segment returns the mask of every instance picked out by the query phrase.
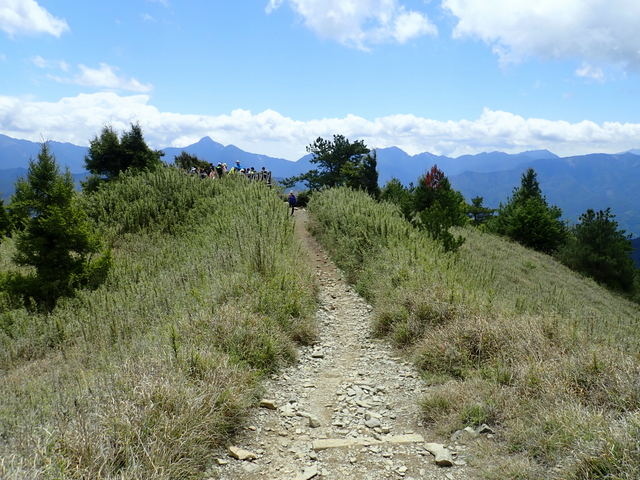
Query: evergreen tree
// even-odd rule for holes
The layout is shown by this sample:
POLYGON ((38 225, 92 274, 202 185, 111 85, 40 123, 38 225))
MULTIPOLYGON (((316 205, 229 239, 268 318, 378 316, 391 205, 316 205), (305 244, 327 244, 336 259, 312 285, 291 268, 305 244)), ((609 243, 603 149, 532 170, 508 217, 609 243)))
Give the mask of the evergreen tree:
POLYGON ((495 209, 491 209, 483 206, 483 197, 477 196, 472 199, 472 203, 468 207, 468 214, 470 215, 473 225, 478 226, 483 224, 493 216, 495 209))
POLYGON ((530 248, 549 253, 556 251, 565 241, 568 233, 565 225, 560 219, 562 212, 557 206, 549 206, 542 194, 537 178, 537 173, 530 168, 522 175, 520 187, 516 188, 506 204, 501 204, 495 217, 488 222, 488 227, 494 232, 508 237, 530 248))
POLYGON ((572 230, 572 235, 567 243, 559 252, 559 256, 562 262, 572 269, 580 272, 614 289, 631 292, 634 287, 635 268, 630 254, 632 249, 630 238, 623 230, 619 230, 614 214, 608 209, 596 212, 590 209, 580 216, 580 222, 572 230))
POLYGON ((202 160, 195 155, 190 154, 184 151, 183 151, 178 155, 174 157, 174 162, 177 167, 189 171, 192 167, 199 168, 204 168, 209 165, 206 161, 202 160))
POLYGON ((34 267, 35 277, 14 276, 12 284, 20 290, 21 295, 32 298, 45 308, 52 308, 58 297, 71 295, 75 288, 92 282, 107 272, 110 258, 108 253, 92 261, 91 255, 100 251, 100 243, 97 236, 91 229, 87 217, 77 204, 73 181, 69 171, 62 175, 46 143, 43 145, 36 161, 30 161, 27 177, 18 181, 12 203, 24 210, 27 215, 24 231, 19 234, 16 245, 17 251, 13 260, 19 265, 34 267))
POLYGON ((0 198, 0 241, 3 237, 10 236, 12 228, 12 222, 9 213, 4 205, 4 201, 0 198))
POLYGON ((400 209, 405 218, 410 219, 411 217, 413 202, 412 189, 405 188, 398 178, 393 178, 388 181, 382 189, 380 195, 380 200, 396 204, 400 209))
POLYGON ((352 143, 342 135, 334 135, 333 141, 324 139, 320 137, 307 147, 307 151, 314 157, 309 161, 319 167, 298 176, 285 179, 283 183, 287 186, 291 186, 300 180, 306 182, 308 188, 312 191, 339 186, 348 186, 352 188, 365 190, 371 195, 375 197, 379 194, 377 164, 375 153, 371 153, 362 140, 358 140, 352 143))
POLYGON ((449 181, 444 172, 434 165, 429 172, 419 179, 418 184, 413 191, 413 207, 416 223, 423 228, 435 239, 441 242, 446 251, 454 251, 464 243, 462 236, 454 237, 448 230, 454 226, 461 226, 467 224, 466 207, 463 196, 452 188, 449 181))
POLYGON ((161 158, 163 153, 149 148, 143 137, 141 126, 132 123, 130 130, 123 133, 120 139, 112 127, 105 126, 100 135, 91 140, 88 153, 85 158, 86 169, 92 174, 83 184, 84 189, 90 191, 95 190, 102 181, 109 181, 128 169, 141 170, 152 170, 162 165, 161 158))

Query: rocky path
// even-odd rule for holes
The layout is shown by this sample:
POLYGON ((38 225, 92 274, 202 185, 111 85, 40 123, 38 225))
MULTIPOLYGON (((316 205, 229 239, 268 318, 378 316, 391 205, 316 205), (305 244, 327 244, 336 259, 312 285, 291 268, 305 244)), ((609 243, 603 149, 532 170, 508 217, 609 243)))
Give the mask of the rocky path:
POLYGON ((296 211, 296 232, 308 248, 320 286, 320 306, 317 317, 320 334, 317 345, 301 349, 299 362, 280 372, 266 383, 264 399, 248 423, 245 431, 236 438, 236 444, 218 456, 215 477, 222 480, 260 478, 265 480, 294 479, 464 479, 473 478, 464 460, 464 451, 438 450, 437 440, 420 422, 417 401, 426 388, 412 365, 400 359, 387 343, 370 337, 371 307, 342 280, 339 271, 306 230, 306 211, 296 211), (453 465, 446 467, 437 466, 434 454, 438 454, 438 462, 453 465))

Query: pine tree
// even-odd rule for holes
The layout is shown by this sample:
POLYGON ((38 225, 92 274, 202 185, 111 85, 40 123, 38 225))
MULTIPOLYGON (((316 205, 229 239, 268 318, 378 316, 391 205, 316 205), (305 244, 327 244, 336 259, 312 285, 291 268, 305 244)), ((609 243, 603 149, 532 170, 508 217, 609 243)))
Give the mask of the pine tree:
POLYGON ((434 165, 429 172, 419 179, 418 183, 413 192, 413 209, 416 223, 423 228, 435 239, 441 242, 446 251, 454 251, 464 243, 462 236, 454 237, 449 231, 451 227, 467 224, 466 207, 463 196, 452 188, 449 181, 444 172, 434 165))
POLYGON ((619 230, 614 214, 608 209, 595 212, 591 208, 580 216, 580 222, 572 230, 572 235, 566 245, 559 253, 560 260, 571 268, 593 278, 598 281, 614 289, 630 292, 634 289, 635 270, 633 261, 630 256, 632 248, 629 236, 625 234, 624 230, 619 230))
POLYGON ((204 168, 208 166, 208 162, 202 160, 195 155, 190 154, 187 152, 183 151, 178 155, 174 157, 174 163, 177 167, 189 171, 192 167, 199 168, 204 168))
POLYGON ((24 210, 27 215, 24 231, 18 235, 14 260, 18 265, 34 267, 35 276, 17 279, 13 284, 22 286, 26 291, 20 292, 24 297, 32 297, 41 306, 51 309, 58 297, 72 295, 74 289, 88 283, 105 274, 109 266, 109 253, 105 254, 94 260, 90 257, 100 251, 100 242, 97 236, 91 229, 87 217, 77 204, 73 181, 69 170, 64 174, 60 173, 59 168, 46 143, 42 147, 36 161, 30 161, 27 177, 18 181, 12 203, 24 210))
POLYGON ((488 208, 482 205, 484 200, 482 196, 477 196, 472 199, 472 203, 468 207, 468 214, 470 215, 471 219, 473 225, 478 226, 483 224, 487 221, 494 215, 495 209, 488 208))
POLYGON ((10 236, 12 229, 12 222, 9 213, 5 207, 4 202, 1 198, 0 200, 0 241, 3 237, 10 236))
POLYGON ((396 204, 400 209, 405 218, 410 219, 412 210, 412 189, 406 188, 397 178, 393 178, 388 181, 382 189, 380 195, 380 200, 396 204))
POLYGON ((496 215, 488 224, 489 229, 494 232, 508 237, 530 248, 549 253, 556 251, 565 241, 567 237, 567 227, 560 219, 562 213, 559 207, 548 205, 539 185, 536 172, 530 168, 522 175, 520 187, 516 188, 506 204, 501 204, 496 215))
POLYGON ((282 183, 286 186, 292 186, 297 182, 302 181, 306 183, 309 190, 313 191, 340 186, 348 186, 352 188, 364 190, 371 195, 377 198, 379 194, 376 153, 371 153, 362 140, 351 142, 344 135, 334 135, 333 141, 319 137, 307 147, 307 151, 313 155, 310 161, 318 167, 301 175, 285 179, 282 183))
POLYGON ((100 135, 91 140, 88 153, 85 158, 86 169, 92 174, 83 184, 83 188, 87 191, 93 191, 102 183, 116 178, 120 173, 129 169, 138 170, 153 170, 162 165, 161 159, 163 152, 152 150, 146 143, 143 136, 141 126, 132 123, 130 130, 123 133, 120 139, 113 128, 105 125, 100 135))

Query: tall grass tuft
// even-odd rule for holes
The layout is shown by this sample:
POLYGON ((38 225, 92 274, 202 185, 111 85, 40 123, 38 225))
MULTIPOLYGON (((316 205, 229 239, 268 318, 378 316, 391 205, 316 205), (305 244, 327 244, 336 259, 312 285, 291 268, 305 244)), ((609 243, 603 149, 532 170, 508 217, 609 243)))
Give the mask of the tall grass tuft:
MULTIPOLYGON (((261 377, 295 358, 296 344, 310 342, 316 337, 312 319, 316 304, 313 276, 293 235, 293 224, 278 196, 264 185, 236 179, 213 181, 191 178, 169 168, 153 173, 123 177, 82 200, 113 248, 113 267, 104 285, 60 302, 50 314, 35 314, 3 304, 0 318, 0 479, 114 479, 118 478, 181 479, 201 478, 212 462, 212 450, 224 444, 241 423, 245 411, 255 403, 261 377)), ((3 256, 13 248, 11 241, 1 245, 3 256)))
POLYGON ((425 420, 444 436, 464 427, 488 423, 497 430, 496 444, 486 444, 487 455, 476 462, 486 478, 559 479, 615 478, 632 480, 640 469, 637 439, 640 398, 640 307, 565 268, 550 257, 471 228, 456 231, 467 240, 455 254, 444 252, 436 243, 410 226, 393 206, 376 202, 366 195, 345 189, 332 189, 313 196, 309 206, 315 233, 357 288, 374 305, 376 334, 387 337, 410 356, 433 387, 421 401, 425 420))

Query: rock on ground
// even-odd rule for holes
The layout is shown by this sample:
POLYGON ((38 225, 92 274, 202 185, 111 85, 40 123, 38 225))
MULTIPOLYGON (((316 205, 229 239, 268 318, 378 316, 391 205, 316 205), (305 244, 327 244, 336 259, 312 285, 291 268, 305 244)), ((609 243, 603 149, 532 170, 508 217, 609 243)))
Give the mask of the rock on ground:
POLYGON ((400 358, 387 342, 371 337, 371 307, 342 278, 341 274, 305 229, 305 211, 296 211, 296 232, 308 251, 318 279, 320 306, 317 312, 319 339, 316 345, 301 349, 299 361, 275 375, 266 382, 264 408, 256 408, 247 425, 251 425, 235 441, 254 452, 257 458, 251 462, 230 460, 226 465, 212 465, 212 472, 221 480, 260 478, 264 480, 306 478, 345 479, 473 479, 470 468, 455 466, 444 470, 435 464, 434 457, 425 448, 425 443, 437 440, 421 423, 417 401, 427 389, 412 365, 400 358))

